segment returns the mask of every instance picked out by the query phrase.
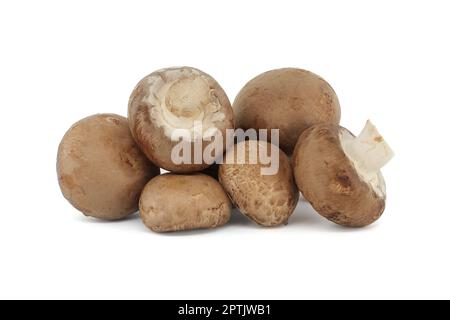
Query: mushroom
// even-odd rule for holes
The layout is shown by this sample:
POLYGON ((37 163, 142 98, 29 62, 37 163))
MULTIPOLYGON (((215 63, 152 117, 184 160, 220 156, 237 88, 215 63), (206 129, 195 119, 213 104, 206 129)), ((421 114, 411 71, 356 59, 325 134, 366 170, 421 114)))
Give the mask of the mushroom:
POLYGON ((285 68, 266 72, 249 81, 240 91, 233 104, 236 120, 236 127, 244 129, 280 129, 280 148, 290 156, 298 139, 302 132, 312 125, 320 123, 326 123, 339 124, 340 118, 340 107, 338 99, 333 89, 324 79, 313 73, 305 70, 292 68, 285 68))
POLYGON ((168 173, 155 178, 148 183, 142 193, 140 201, 140 209, 141 217, 145 225, 152 230, 158 232, 164 232, 210 228, 214 228, 223 225, 230 219, 231 211, 230 203, 228 198, 219 182, 209 176, 199 173, 188 175, 183 175, 168 173))
MULTIPOLYGON (((231 105, 224 91, 212 77, 200 70, 188 67, 162 69, 152 73, 139 82, 130 97, 128 112, 132 134, 142 150, 152 162, 169 171, 181 173, 186 172, 200 171, 206 168, 226 150, 226 129, 234 129, 234 118, 231 105), (173 153, 180 141, 184 142, 183 149, 189 154, 186 161, 182 160, 173 161, 173 153), (211 162, 207 162, 203 156, 205 150, 216 138, 221 140, 214 152, 211 153, 213 158, 211 162)), ((184 151, 178 153, 185 157, 184 151)))
POLYGON ((140 194, 146 183, 153 177, 159 174, 159 168, 155 167, 138 148, 131 135, 127 119, 113 114, 97 114, 84 119, 76 123, 67 131, 60 144, 57 157, 57 171, 60 188, 65 198, 76 208, 87 216, 108 220, 121 219, 137 211, 140 194))
POLYGON ((290 165, 288 157, 276 146, 264 141, 249 140, 240 142, 234 145, 234 147, 227 151, 226 163, 219 165, 219 179, 231 200, 242 213, 258 224, 268 227, 286 224, 294 210, 298 201, 299 195, 293 178, 292 169, 290 165), (267 168, 269 161, 262 161, 261 154, 267 153, 267 157, 272 157, 272 166, 274 161, 277 163, 274 174, 264 174, 263 168, 267 168), (252 162, 251 155, 255 155, 252 162))
POLYGON ((393 152, 372 123, 369 120, 360 135, 356 137, 345 128, 331 124, 322 124, 316 125, 306 130, 299 139, 293 155, 293 163, 295 178, 298 188, 317 212, 326 218, 340 225, 352 227, 364 227, 376 221, 382 214, 385 208, 386 191, 385 182, 380 170, 393 156, 393 152))

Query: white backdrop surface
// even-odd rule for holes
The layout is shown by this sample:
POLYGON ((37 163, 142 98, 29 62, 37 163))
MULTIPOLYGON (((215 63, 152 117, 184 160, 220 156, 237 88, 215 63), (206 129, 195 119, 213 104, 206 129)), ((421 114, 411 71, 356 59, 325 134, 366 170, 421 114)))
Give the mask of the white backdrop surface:
POLYGON ((0 1, 0 79, 1 141, 0 298, 170 298, 189 299, 222 298, 244 299, 355 298, 450 298, 450 230, 449 189, 450 41, 449 1, 62 1, 0 1), (364 230, 350 230, 336 226, 317 215, 306 202, 301 202, 288 226, 272 229, 259 228, 235 212, 231 224, 217 230, 161 235, 148 231, 137 216, 125 221, 108 223, 87 219, 68 204, 60 193, 56 177, 55 162, 58 143, 72 123, 91 114, 109 112, 126 115, 128 97, 137 81, 155 69, 179 65, 194 66, 214 76, 232 99, 249 79, 268 69, 292 66, 311 70, 329 81, 338 94, 342 109, 342 125, 357 133, 370 117, 396 152, 396 156, 383 170, 388 189, 387 209, 380 221, 364 230))

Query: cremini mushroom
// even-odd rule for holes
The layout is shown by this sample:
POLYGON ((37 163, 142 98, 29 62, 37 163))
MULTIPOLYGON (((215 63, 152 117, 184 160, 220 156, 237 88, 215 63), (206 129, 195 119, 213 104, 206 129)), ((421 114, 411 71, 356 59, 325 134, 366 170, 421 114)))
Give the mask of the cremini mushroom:
POLYGON ((237 143, 231 150, 227 151, 226 163, 219 165, 219 179, 228 195, 239 210, 249 218, 260 225, 269 227, 286 224, 294 210, 298 201, 299 195, 295 185, 291 168, 288 157, 276 146, 264 141, 249 140, 237 143), (269 174, 265 174, 264 168, 268 169, 268 166, 273 166, 274 171, 269 174), (261 154, 267 154, 267 160, 262 161, 261 154), (252 161, 251 155, 255 156, 252 161))
POLYGON ((128 111, 131 131, 139 146, 152 162, 169 171, 180 173, 198 171, 205 169, 226 150, 226 129, 234 129, 234 117, 230 103, 224 91, 217 82, 209 75, 197 69, 189 67, 181 67, 164 69, 154 72, 142 79, 131 94, 128 111), (212 161, 208 162, 203 155, 206 149, 216 138, 218 133, 221 144, 211 152, 212 161), (177 152, 177 146, 183 146, 177 152), (173 158, 180 155, 179 159, 173 158), (181 145, 180 141, 185 141, 181 145))
POLYGON ((385 208, 386 191, 385 182, 380 170, 393 156, 393 152, 372 123, 369 120, 360 135, 356 137, 343 127, 331 124, 324 124, 316 125, 306 130, 299 139, 293 155, 293 165, 296 183, 299 189, 317 212, 326 218, 338 224, 351 227, 364 227, 376 221, 382 214, 385 208))
POLYGON ((211 177, 200 173, 182 175, 178 174, 168 173, 151 180, 145 187, 140 200, 140 211, 141 217, 145 225, 152 230, 158 232, 162 232, 179 231, 197 229, 214 228, 225 224, 229 220, 231 213, 231 207, 229 199, 218 181, 211 177))
POLYGON ((98 114, 84 119, 76 123, 67 131, 60 144, 57 157, 57 171, 60 188, 65 198, 76 208, 87 216, 108 220, 121 219, 137 211, 140 194, 146 183, 153 177, 159 174, 159 169, 152 164, 139 149, 131 135, 127 119, 113 114, 98 114))
POLYGON ((240 91, 233 104, 236 120, 236 127, 244 129, 280 129, 279 147, 290 156, 298 139, 302 132, 312 125, 320 123, 326 123, 339 124, 340 118, 340 105, 335 92, 327 82, 316 74, 305 70, 293 68, 285 68, 266 72, 249 81, 240 91))

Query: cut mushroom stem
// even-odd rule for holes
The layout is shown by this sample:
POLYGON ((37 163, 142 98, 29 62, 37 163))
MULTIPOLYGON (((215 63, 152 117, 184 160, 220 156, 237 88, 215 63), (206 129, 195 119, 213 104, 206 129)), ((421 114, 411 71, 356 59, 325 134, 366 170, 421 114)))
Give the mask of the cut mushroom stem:
POLYGON ((387 143, 379 133, 377 129, 369 119, 362 131, 356 138, 349 140, 345 139, 343 142, 343 148, 345 152, 355 165, 359 172, 369 175, 376 173, 391 160, 394 155, 393 152, 387 143))

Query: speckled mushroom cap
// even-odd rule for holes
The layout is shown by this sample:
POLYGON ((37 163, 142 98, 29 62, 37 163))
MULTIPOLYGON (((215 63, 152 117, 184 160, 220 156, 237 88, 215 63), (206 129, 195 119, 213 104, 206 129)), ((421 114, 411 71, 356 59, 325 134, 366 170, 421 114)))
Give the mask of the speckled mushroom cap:
MULTIPOLYGON (((285 153, 275 146, 263 141, 244 141, 234 145, 233 163, 227 163, 219 165, 219 178, 225 190, 235 205, 239 208, 242 213, 255 222, 263 226, 274 226, 286 224, 294 210, 298 201, 299 194, 295 185, 289 160, 285 153), (259 161, 251 165, 249 156, 251 149, 256 146, 263 146, 264 150, 268 150, 268 155, 272 155, 271 147, 276 148, 279 155, 279 169, 275 175, 262 175, 261 168, 268 166, 263 164, 259 161), (245 163, 239 164, 237 161, 240 152, 244 152, 245 156, 245 163)), ((260 150, 258 147, 254 150, 260 150)))
POLYGON ((331 221, 344 226, 355 227, 367 226, 377 220, 382 214, 385 208, 385 184, 381 172, 376 172, 368 181, 364 180, 344 151, 342 145, 342 140, 354 137, 347 129, 336 125, 323 124, 312 127, 305 131, 299 139, 293 155, 293 165, 296 183, 299 189, 318 213, 331 221))
POLYGON ((140 194, 146 183, 153 177, 159 174, 159 168, 155 167, 141 152, 135 143, 131 135, 127 119, 113 114, 98 114, 84 119, 73 125, 64 136, 59 147, 57 159, 57 171, 59 183, 64 197, 76 208, 86 215, 101 219, 112 220, 123 218, 137 211, 140 194))
POLYGON ((172 151, 179 141, 174 135, 180 128, 187 132, 181 136, 186 140, 192 156, 194 154, 194 143, 200 141, 202 146, 202 152, 210 145, 212 138, 217 132, 221 132, 223 141, 221 150, 217 150, 215 157, 221 156, 226 148, 226 129, 234 129, 234 115, 229 101, 223 89, 211 76, 197 69, 189 67, 178 67, 159 70, 150 74, 139 82, 130 97, 128 112, 132 134, 140 147, 150 160, 160 167, 169 171, 181 173, 200 171, 210 166, 202 159, 196 163, 175 163, 172 158, 172 151))
POLYGON ((233 104, 236 120, 236 127, 244 129, 280 129, 280 148, 290 155, 294 148, 298 138, 303 131, 312 125, 319 123, 331 123, 338 124, 340 120, 340 105, 335 92, 327 82, 316 74, 305 70, 293 68, 286 68, 268 71, 249 81, 240 91, 233 104))
POLYGON ((231 205, 227 196, 219 182, 212 177, 199 173, 187 175, 173 174, 168 173, 157 177, 149 182, 142 193, 140 201, 140 209, 141 217, 145 225, 152 230, 158 232, 166 232, 198 229, 213 228, 223 225, 230 219, 231 211, 231 205))

